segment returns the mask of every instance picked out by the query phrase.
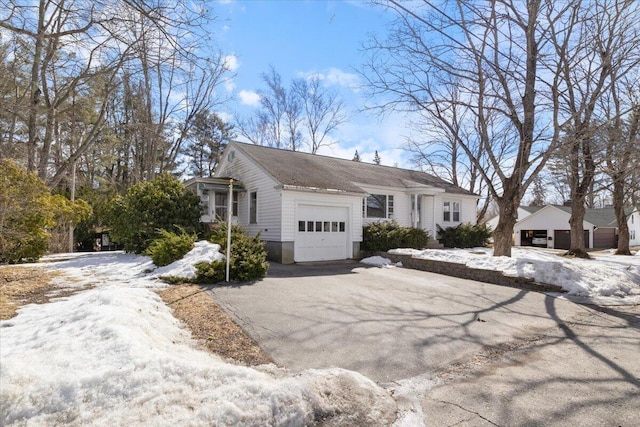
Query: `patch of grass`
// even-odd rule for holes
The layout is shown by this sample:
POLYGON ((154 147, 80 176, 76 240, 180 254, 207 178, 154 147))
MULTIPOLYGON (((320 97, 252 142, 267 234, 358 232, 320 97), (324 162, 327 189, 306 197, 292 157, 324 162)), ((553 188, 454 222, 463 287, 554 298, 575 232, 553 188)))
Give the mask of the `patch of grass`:
POLYGON ((15 316, 18 308, 23 305, 34 303, 39 304, 48 302, 50 298, 47 295, 57 287, 51 283, 52 279, 60 274, 42 268, 9 266, 2 266, 0 269, 0 320, 6 320, 15 316))
POLYGON ((259 346, 255 341, 245 334, 243 330, 239 327, 201 287, 194 285, 181 284, 172 286, 164 290, 158 291, 159 295, 168 306, 172 308, 175 317, 185 323, 192 333, 193 337, 201 341, 208 350, 224 358, 231 359, 242 364, 250 366, 268 363, 273 363, 271 359, 259 346))

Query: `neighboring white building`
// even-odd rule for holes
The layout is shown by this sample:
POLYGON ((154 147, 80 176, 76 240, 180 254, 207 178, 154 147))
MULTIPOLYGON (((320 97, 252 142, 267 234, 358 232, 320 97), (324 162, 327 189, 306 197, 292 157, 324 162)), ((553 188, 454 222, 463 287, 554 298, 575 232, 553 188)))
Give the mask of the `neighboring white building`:
POLYGON ((266 244, 270 259, 284 263, 347 259, 359 256, 363 226, 373 222, 395 220, 401 225, 419 227, 436 236, 437 225, 448 227, 468 222, 475 223, 478 196, 430 174, 416 171, 235 142, 231 142, 227 147, 214 178, 192 178, 186 185, 197 191, 206 207, 203 222, 213 222, 217 216, 225 216, 228 206, 228 178, 234 178, 235 187, 232 205, 234 220, 252 235, 259 233, 266 244))
MULTIPOLYGON (((522 220, 533 213, 537 212, 539 210, 543 207, 533 206, 520 206, 517 210, 517 222, 522 220)), ((495 230, 496 227, 499 221, 500 216, 497 215, 486 221, 486 225, 490 227, 491 230, 495 230)))
MULTIPOLYGON (((514 230, 514 245, 519 246, 540 246, 558 249, 569 249, 570 243, 570 229, 569 220, 571 213, 571 208, 566 206, 547 205, 516 223, 514 230)), ((602 208, 600 209, 586 209, 583 227, 586 247, 596 249, 616 248, 617 244, 618 227, 613 208, 602 208)), ((627 221, 630 231, 630 245, 632 246, 640 244, 639 236, 640 232, 640 216, 637 209, 627 208, 627 221)))

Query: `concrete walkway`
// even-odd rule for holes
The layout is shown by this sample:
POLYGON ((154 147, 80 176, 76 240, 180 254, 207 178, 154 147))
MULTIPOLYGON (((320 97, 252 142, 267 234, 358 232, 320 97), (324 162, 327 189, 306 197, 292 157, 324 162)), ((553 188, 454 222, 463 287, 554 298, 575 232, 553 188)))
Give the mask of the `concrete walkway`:
POLYGON ((550 329, 562 334, 564 324, 590 311, 581 306, 542 294, 408 269, 367 267, 355 262, 319 265, 272 265, 267 278, 250 285, 214 287, 208 291, 262 347, 281 365, 294 369, 340 367, 357 371, 379 382, 385 383, 424 374, 434 374, 450 367, 452 363, 462 362, 487 348, 536 336, 550 329))

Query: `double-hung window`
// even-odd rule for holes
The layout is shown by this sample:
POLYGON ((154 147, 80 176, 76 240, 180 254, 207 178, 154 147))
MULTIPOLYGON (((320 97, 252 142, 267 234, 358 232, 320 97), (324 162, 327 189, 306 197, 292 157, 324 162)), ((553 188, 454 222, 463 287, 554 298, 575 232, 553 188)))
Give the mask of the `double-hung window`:
POLYGON ((460 202, 456 201, 443 201, 443 222, 460 222, 460 202))
POLYGON ((377 218, 384 219, 393 217, 394 207, 394 195, 378 194, 371 194, 364 200, 363 215, 366 218, 377 218))

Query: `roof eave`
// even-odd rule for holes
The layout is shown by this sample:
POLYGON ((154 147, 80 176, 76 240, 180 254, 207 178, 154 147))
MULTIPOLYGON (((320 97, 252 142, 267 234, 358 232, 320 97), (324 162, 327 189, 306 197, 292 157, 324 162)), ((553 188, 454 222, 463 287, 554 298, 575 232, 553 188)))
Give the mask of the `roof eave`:
POLYGON ((363 191, 352 191, 340 189, 331 189, 315 187, 301 186, 291 185, 286 184, 275 187, 277 188, 288 191, 308 192, 329 194, 352 195, 361 196, 366 193, 363 191))

